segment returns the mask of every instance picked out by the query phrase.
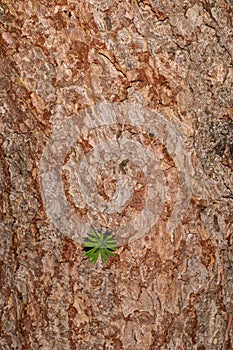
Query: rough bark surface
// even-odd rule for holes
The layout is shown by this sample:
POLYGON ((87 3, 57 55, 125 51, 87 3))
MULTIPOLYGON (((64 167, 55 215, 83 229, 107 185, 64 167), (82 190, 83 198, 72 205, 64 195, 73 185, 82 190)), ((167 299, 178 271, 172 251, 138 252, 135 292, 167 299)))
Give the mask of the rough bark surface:
POLYGON ((233 67, 232 24, 233 5, 231 0, 184 1, 158 0, 29 0, 1 0, 0 5, 1 34, 0 39, 0 111, 1 115, 0 158, 1 215, 0 280, 1 291, 0 308, 0 348, 4 350, 12 349, 71 350, 111 349, 138 350, 172 349, 225 350, 233 348, 233 317, 232 222, 233 196, 232 191, 233 143, 232 92, 233 67), (99 130, 97 136, 85 131, 67 157, 63 172, 64 190, 67 200, 84 222, 116 228, 142 211, 148 194, 145 176, 139 168, 123 159, 116 170, 116 160, 110 158, 98 174, 97 191, 106 203, 116 193, 116 183, 122 177, 130 176, 134 185, 133 194, 125 209, 118 214, 97 212, 81 202, 79 193, 72 178, 81 148, 86 154, 95 148, 102 132, 113 138, 125 137, 150 149, 160 161, 166 183, 165 204, 158 219, 147 234, 119 248, 114 258, 103 264, 93 265, 83 257, 82 246, 79 241, 61 232, 52 221, 46 209, 40 184, 41 160, 45 148, 52 136, 53 128, 76 115, 77 124, 81 123, 80 112, 104 102, 116 106, 126 103, 143 106, 176 126, 180 133, 192 166, 192 186, 187 210, 171 234, 166 225, 175 205, 177 188, 182 186, 180 163, 171 154, 165 141, 166 130, 162 128, 163 142, 152 133, 148 135, 138 127, 117 125, 110 130, 99 130))

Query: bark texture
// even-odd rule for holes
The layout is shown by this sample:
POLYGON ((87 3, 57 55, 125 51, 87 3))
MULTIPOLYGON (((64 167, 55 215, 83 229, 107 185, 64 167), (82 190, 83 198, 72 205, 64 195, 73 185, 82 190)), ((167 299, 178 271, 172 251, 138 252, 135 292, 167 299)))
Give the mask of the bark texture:
POLYGON ((82 350, 101 349, 147 350, 166 349, 226 350, 233 348, 233 291, 232 248, 233 178, 232 55, 232 17, 233 5, 231 0, 184 1, 158 0, 1 0, 0 5, 0 94, 1 133, 0 138, 0 234, 0 284, 1 288, 0 311, 0 349, 82 350), (116 159, 110 159, 97 173, 97 192, 106 203, 113 196, 120 178, 130 176, 134 186, 133 194, 125 209, 112 214, 99 213, 82 203, 73 175, 81 148, 85 154, 94 149, 102 133, 116 139, 123 137, 133 140, 150 149, 160 161, 166 187, 164 205, 158 219, 146 235, 119 248, 114 258, 103 264, 93 265, 83 257, 82 246, 79 241, 61 232, 48 215, 40 184, 42 155, 57 126, 76 116, 78 128, 83 122, 80 112, 104 102, 116 106, 124 104, 143 106, 176 127, 181 136, 192 166, 190 196, 185 213, 181 201, 175 215, 180 221, 171 234, 166 226, 175 206, 177 192, 183 185, 181 164, 178 147, 171 155, 165 140, 168 134, 167 124, 162 125, 158 135, 141 131, 141 126, 119 125, 107 130, 101 127, 97 136, 86 130, 67 156, 63 174, 64 192, 68 202, 84 222, 116 228, 143 210, 148 193, 145 176, 136 165, 123 158, 116 171, 116 159))

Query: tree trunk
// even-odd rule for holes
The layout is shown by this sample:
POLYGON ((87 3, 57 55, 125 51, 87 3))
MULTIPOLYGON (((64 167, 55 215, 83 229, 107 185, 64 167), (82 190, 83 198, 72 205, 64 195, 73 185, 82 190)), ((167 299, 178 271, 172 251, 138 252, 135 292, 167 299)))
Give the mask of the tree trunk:
POLYGON ((105 349, 143 350, 168 349, 226 350, 233 348, 232 218, 233 200, 232 189, 233 145, 232 88, 232 0, 205 1, 137 0, 32 0, 1 0, 0 4, 1 44, 0 57, 1 124, 0 155, 1 200, 0 301, 1 318, 0 349, 78 350, 105 349), (93 264, 84 256, 83 241, 91 227, 112 231, 117 243, 115 255, 106 262, 93 264))

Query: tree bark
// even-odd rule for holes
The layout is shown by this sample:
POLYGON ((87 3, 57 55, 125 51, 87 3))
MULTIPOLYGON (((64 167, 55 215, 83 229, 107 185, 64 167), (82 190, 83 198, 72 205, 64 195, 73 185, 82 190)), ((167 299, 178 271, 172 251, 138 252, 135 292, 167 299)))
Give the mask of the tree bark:
POLYGON ((0 117, 1 241, 0 254, 1 316, 0 349, 72 350, 111 349, 139 350, 170 349, 225 350, 233 348, 232 249, 233 169, 232 64, 232 0, 205 1, 137 0, 55 0, 1 0, 0 5, 1 34, 0 39, 0 117), (92 264, 84 255, 82 243, 91 226, 112 230, 119 246, 114 256, 105 263, 92 264))

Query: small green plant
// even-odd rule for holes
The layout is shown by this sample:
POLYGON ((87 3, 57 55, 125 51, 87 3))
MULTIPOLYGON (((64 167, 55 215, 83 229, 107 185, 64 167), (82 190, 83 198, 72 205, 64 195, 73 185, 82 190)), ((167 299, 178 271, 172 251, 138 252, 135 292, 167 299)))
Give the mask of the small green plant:
POLYGON ((101 256, 102 262, 106 262, 108 260, 109 256, 114 256, 113 252, 117 249, 116 245, 116 241, 111 232, 112 231, 107 231, 103 232, 102 230, 98 231, 97 231, 93 228, 91 228, 91 234, 88 234, 84 241, 84 244, 85 256, 87 256, 92 263, 96 263, 98 259, 99 256, 101 256))

